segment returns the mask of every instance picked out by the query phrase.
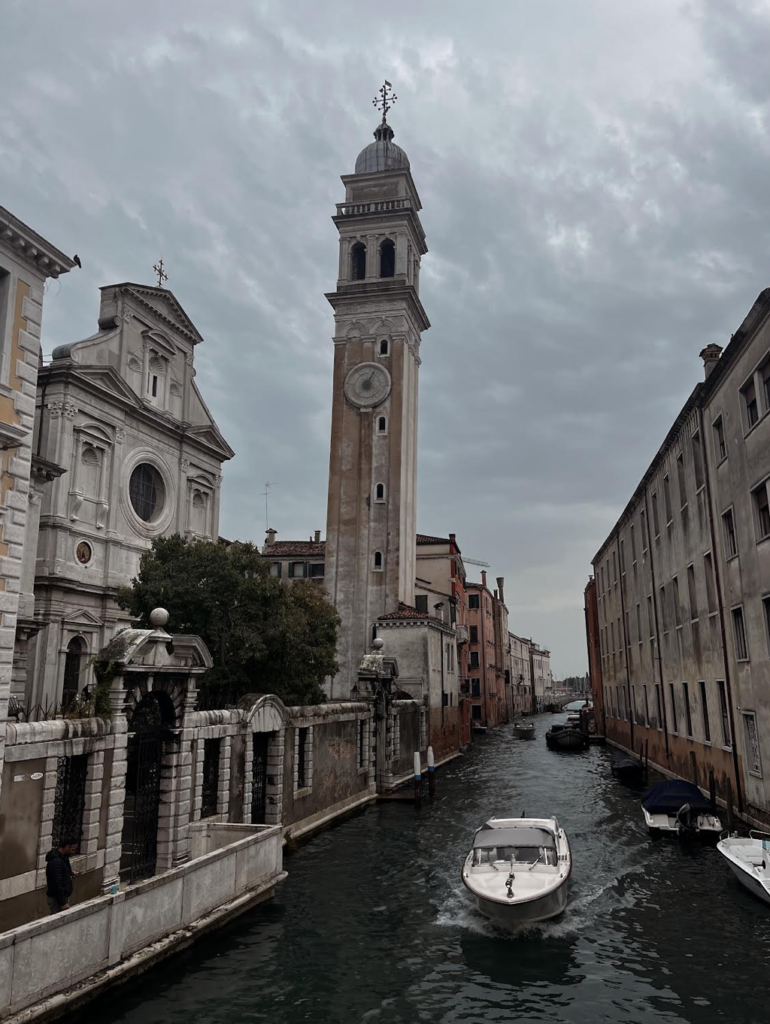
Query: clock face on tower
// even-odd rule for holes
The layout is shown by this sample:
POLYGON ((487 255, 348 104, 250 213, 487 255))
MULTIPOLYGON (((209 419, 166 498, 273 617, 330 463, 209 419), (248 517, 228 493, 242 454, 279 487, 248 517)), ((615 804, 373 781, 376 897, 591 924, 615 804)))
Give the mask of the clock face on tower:
POLYGON ((378 405, 388 397, 391 389, 391 376, 385 367, 377 363, 364 363, 355 367, 348 373, 344 385, 345 396, 350 403, 359 408, 370 408, 378 405))

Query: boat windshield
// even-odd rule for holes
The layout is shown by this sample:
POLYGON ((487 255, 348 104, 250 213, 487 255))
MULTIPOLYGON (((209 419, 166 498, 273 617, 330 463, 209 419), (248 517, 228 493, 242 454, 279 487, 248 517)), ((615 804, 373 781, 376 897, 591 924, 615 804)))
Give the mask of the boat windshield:
POLYGON ((551 847, 534 846, 530 847, 522 846, 500 846, 488 848, 477 848, 474 852, 473 866, 479 866, 503 862, 510 864, 512 860, 518 864, 532 864, 538 861, 547 865, 554 866, 558 865, 557 850, 551 847))

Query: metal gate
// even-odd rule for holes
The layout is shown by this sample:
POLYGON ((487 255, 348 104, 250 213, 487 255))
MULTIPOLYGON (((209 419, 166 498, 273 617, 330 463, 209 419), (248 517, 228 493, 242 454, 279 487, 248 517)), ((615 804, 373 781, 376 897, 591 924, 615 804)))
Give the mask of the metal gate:
POLYGON ((269 734, 265 733, 254 733, 253 738, 253 752, 252 771, 253 775, 251 809, 251 824, 265 824, 266 802, 267 765, 267 758, 269 734))
POLYGON ((120 873, 121 878, 129 883, 151 876, 155 873, 157 852, 157 839, 160 798, 161 763, 163 747, 163 724, 160 703, 153 695, 149 695, 136 706, 131 724, 131 732, 128 736, 126 790, 120 873))

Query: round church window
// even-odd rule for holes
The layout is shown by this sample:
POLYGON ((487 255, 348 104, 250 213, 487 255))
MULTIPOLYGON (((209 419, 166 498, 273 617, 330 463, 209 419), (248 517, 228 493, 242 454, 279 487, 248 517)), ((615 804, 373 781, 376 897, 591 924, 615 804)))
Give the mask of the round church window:
POLYGON ((165 488, 162 476, 156 468, 148 463, 141 463, 132 472, 129 484, 129 495, 132 507, 140 519, 146 522, 151 522, 157 518, 163 509, 165 498, 165 488))
POLYGON ((93 552, 91 547, 85 540, 78 543, 76 550, 76 557, 79 563, 85 565, 91 561, 93 552))

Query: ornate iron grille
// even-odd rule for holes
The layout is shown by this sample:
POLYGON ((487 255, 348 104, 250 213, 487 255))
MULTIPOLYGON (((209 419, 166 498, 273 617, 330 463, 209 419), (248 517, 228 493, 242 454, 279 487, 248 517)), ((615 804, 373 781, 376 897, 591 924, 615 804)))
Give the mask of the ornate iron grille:
POLYGON ((132 732, 128 737, 126 789, 120 877, 130 882, 153 875, 156 867, 158 822, 160 801, 161 760, 163 747, 162 716, 159 702, 150 695, 137 704, 131 724, 132 732))
POLYGON ((265 823, 266 804, 267 761, 268 747, 268 734, 262 733, 253 735, 254 750, 252 768, 253 775, 251 817, 252 824, 261 824, 265 823))
POLYGON ((52 844, 55 848, 65 843, 80 843, 82 833, 86 782, 88 763, 88 754, 58 757, 52 836, 52 844))
POLYGON ((220 755, 221 740, 217 738, 204 739, 204 750, 201 817, 204 818, 217 814, 220 755))

